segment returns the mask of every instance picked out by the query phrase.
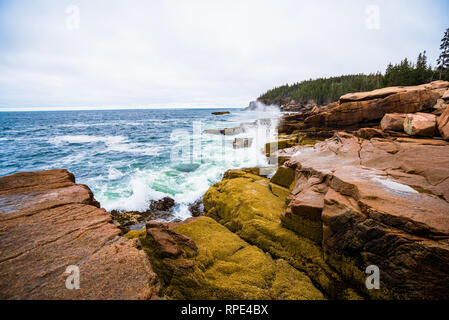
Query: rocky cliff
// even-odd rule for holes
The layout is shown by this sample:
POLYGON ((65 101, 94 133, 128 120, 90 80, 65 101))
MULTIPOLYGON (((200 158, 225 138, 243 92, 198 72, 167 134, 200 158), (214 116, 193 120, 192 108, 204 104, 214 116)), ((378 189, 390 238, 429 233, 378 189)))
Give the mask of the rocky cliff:
POLYGON ((66 170, 50 170, 39 172, 26 172, 0 178, 0 299, 140 299, 157 298, 159 291, 159 282, 146 255, 135 247, 133 242, 119 236, 120 231, 112 223, 111 217, 105 210, 101 209, 87 186, 76 184, 74 176, 66 170), (68 266, 75 266, 79 268, 79 289, 67 289, 66 280, 73 273, 65 274, 68 266))

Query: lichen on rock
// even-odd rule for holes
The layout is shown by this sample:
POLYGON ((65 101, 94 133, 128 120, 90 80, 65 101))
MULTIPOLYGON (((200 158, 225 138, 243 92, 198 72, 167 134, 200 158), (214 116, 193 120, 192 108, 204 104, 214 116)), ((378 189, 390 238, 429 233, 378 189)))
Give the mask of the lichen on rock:
POLYGON ((289 229, 285 228, 281 223, 280 217, 286 209, 286 198, 280 197, 271 191, 269 179, 264 178, 236 170, 237 171, 228 171, 223 180, 210 188, 203 198, 206 215, 212 217, 246 241, 269 253, 274 257, 282 258, 295 268, 306 273, 319 288, 325 292, 328 297, 338 298, 359 297, 356 293, 342 282, 338 274, 326 264, 321 246, 289 229))
POLYGON ((167 224, 160 224, 159 232, 166 235, 154 237, 154 224, 148 225, 146 230, 129 232, 127 238, 139 238, 143 248, 148 254, 156 271, 163 282, 165 295, 169 298, 178 299, 292 299, 299 300, 324 299, 325 297, 313 284, 307 275, 297 270, 281 259, 275 259, 257 247, 249 244, 220 224, 208 217, 201 217, 189 219, 183 223, 167 224), (161 250, 160 240, 166 241, 167 237, 171 238, 172 250, 180 253, 175 255, 166 255, 167 248, 161 250))

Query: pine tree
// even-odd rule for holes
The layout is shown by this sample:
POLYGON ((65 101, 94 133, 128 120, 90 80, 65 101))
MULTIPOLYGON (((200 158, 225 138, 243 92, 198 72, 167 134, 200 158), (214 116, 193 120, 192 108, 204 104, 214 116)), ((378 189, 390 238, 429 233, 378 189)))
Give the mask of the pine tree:
POLYGON ((441 80, 443 74, 447 72, 449 68, 449 27, 445 32, 443 38, 442 37, 440 48, 441 52, 439 57, 437 61, 437 68, 439 71, 439 79, 441 80))
POLYGON ((420 53, 417 59, 416 67, 414 71, 415 75, 413 80, 414 84, 421 84, 429 82, 432 78, 433 72, 430 66, 428 66, 426 51, 422 52, 424 53, 420 53))

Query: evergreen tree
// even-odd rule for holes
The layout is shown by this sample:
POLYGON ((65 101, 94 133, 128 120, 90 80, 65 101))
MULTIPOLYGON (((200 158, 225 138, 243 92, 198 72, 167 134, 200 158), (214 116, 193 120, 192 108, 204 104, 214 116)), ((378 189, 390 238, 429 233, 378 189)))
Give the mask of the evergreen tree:
POLYGON ((437 61, 437 69, 439 72, 439 79, 441 80, 443 75, 447 75, 449 67, 449 27, 445 32, 443 38, 442 37, 440 48, 441 52, 439 57, 437 61))
POLYGON ((347 75, 338 77, 322 78, 314 80, 310 79, 299 83, 289 84, 270 90, 258 98, 264 101, 270 103, 284 104, 293 99, 298 103, 306 104, 309 103, 326 104, 338 100, 341 95, 351 92, 369 91, 383 87, 396 86, 406 86, 423 84, 432 81, 433 77, 438 73, 440 79, 449 80, 449 29, 447 29, 442 40, 440 48, 441 53, 438 59, 438 64, 435 70, 429 65, 426 51, 419 54, 415 63, 410 62, 406 57, 398 64, 389 63, 387 67, 384 75, 380 72, 367 75, 363 74, 347 75))

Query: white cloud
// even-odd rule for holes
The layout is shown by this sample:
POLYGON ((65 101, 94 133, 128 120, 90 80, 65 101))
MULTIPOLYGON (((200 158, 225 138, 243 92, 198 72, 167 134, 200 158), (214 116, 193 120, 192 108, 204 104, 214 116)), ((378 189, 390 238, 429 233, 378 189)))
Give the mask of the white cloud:
POLYGON ((445 1, 431 1, 424 4, 417 1, 231 1, 128 1, 84 0, 62 1, 41 0, 0 3, 0 107, 32 106, 69 107, 132 106, 243 106, 271 87, 316 77, 383 70, 389 61, 395 62, 406 56, 414 59, 419 52, 427 49, 431 62, 436 59, 440 39, 448 19, 445 1), (379 6, 380 30, 370 30, 365 27, 366 7, 373 4, 379 6), (66 25, 66 7, 74 4, 80 8, 79 29, 70 30, 66 25))

